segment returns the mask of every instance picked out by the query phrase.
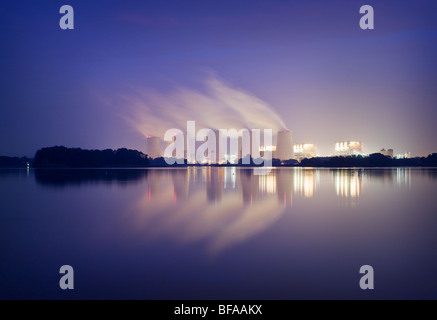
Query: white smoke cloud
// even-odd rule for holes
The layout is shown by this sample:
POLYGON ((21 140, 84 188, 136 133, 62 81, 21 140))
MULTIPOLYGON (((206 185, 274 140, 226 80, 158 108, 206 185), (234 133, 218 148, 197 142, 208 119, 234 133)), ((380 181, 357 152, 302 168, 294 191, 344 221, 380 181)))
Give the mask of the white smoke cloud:
POLYGON ((287 128, 280 117, 269 104, 250 93, 227 84, 215 77, 211 77, 207 80, 203 91, 180 87, 168 93, 163 94, 150 89, 134 89, 131 94, 123 95, 120 102, 124 110, 129 110, 126 118, 143 136, 152 135, 163 137, 165 132, 169 129, 174 128, 185 130, 187 121, 192 120, 196 121, 196 128, 225 129, 233 128, 238 129, 244 128, 255 129, 271 129, 275 132, 287 128))

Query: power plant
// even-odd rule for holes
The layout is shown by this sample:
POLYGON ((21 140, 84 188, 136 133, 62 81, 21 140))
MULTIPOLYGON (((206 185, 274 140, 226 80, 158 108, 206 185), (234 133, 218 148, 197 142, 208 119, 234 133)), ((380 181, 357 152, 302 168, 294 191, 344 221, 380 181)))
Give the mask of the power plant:
POLYGON ((274 158, 276 158, 283 161, 286 160, 293 159, 294 157, 292 138, 292 132, 289 130, 283 130, 278 132, 277 139, 277 144, 275 153, 274 158))
POLYGON ((146 141, 147 153, 148 157, 154 159, 162 157, 161 146, 161 141, 159 137, 153 136, 147 136, 146 141))
POLYGON ((293 150, 294 148, 294 153, 295 159, 299 160, 300 161, 305 158, 311 158, 316 157, 316 148, 314 144, 295 144, 293 150))
POLYGON ((340 141, 335 144, 335 154, 341 156, 348 156, 360 154, 362 153, 362 143, 358 141, 340 141))
MULTIPOLYGON (((271 129, 267 131, 243 129, 238 131, 235 129, 219 129, 211 130, 213 134, 209 133, 202 139, 197 140, 194 128, 189 139, 188 132, 178 131, 181 136, 176 147, 172 145, 173 155, 170 157, 175 157, 175 149, 179 150, 179 160, 183 156, 189 163, 210 164, 238 164, 241 160, 243 165, 250 155, 254 159, 261 159, 268 156, 264 155, 267 151, 272 154, 272 158, 280 161, 282 165, 286 165, 298 162, 289 160, 296 160, 300 162, 305 159, 319 157, 316 151, 316 145, 311 143, 297 144, 293 144, 292 130, 285 129, 277 132, 276 141, 276 146, 271 136, 271 129), (264 139, 262 139, 262 134, 264 134, 264 139), (190 155, 194 158, 190 160, 190 155), (201 158, 197 160, 197 155, 201 158)), ((335 156, 368 156, 362 152, 362 142, 356 141, 344 140, 335 143, 335 156)), ((153 159, 163 157, 161 146, 161 139, 156 136, 147 136, 146 151, 147 155, 153 159)), ((378 153, 394 158, 393 149, 382 149, 378 153)), ((175 143, 175 135, 171 141, 175 143)), ((402 157, 410 157, 410 155, 403 155, 402 157)))

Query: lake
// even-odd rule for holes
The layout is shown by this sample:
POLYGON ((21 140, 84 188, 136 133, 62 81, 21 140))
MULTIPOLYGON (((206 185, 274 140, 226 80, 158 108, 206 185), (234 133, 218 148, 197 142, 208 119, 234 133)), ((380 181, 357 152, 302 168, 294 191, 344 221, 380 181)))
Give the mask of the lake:
POLYGON ((398 168, 382 169, 328 169, 276 168, 269 175, 256 176, 250 168, 189 167, 169 169, 29 170, 0 170, 0 299, 437 299, 437 169, 398 168), (74 290, 61 291, 59 268, 70 264, 74 269, 74 290), (374 290, 361 290, 359 283, 362 276, 359 271, 364 264, 374 268, 374 290))

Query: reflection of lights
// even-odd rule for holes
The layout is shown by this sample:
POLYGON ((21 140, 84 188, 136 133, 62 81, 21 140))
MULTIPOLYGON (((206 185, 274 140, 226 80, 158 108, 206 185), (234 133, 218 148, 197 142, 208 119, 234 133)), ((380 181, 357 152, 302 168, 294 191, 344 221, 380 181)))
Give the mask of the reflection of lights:
POLYGON ((361 178, 356 170, 353 172, 341 170, 342 171, 335 171, 334 175, 335 177, 335 182, 336 194, 341 197, 348 197, 355 198, 360 196, 361 190, 361 178))
POLYGON ((396 173, 397 183, 399 185, 404 184, 410 186, 411 186, 411 168, 397 168, 397 175, 396 173))
POLYGON ((314 173, 314 170, 296 169, 294 175, 293 179, 294 185, 294 191, 297 193, 303 194, 305 198, 309 198, 313 197, 316 183, 316 177, 314 173))
POLYGON ((236 187, 236 173, 237 175, 236 168, 234 167, 225 167, 224 170, 224 190, 225 188, 226 190, 230 183, 232 189, 235 189, 236 187))
POLYGON ((209 181, 207 180, 211 178, 210 177, 211 167, 203 167, 202 170, 202 181, 209 181), (207 175, 207 168, 209 171, 209 175, 207 175))
POLYGON ((276 177, 274 174, 271 174, 267 175, 263 175, 259 176, 259 190, 263 193, 271 194, 275 194, 276 192, 276 177))

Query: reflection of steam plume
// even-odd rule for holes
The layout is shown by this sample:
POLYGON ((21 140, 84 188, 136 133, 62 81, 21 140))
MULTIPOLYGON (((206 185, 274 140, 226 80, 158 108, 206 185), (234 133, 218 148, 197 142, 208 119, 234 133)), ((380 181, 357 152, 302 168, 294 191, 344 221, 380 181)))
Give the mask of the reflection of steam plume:
POLYGON ((179 200, 187 199, 189 196, 189 181, 187 176, 188 172, 187 170, 176 170, 172 173, 172 177, 174 188, 174 195, 173 197, 175 202, 179 200))
POLYGON ((220 168, 216 170, 211 170, 211 167, 207 168, 202 168, 205 170, 206 178, 206 183, 207 185, 206 190, 207 198, 209 202, 217 202, 221 201, 222 197, 223 187, 223 173, 224 169, 220 168))
POLYGON ((206 82, 205 91, 202 92, 184 88, 180 88, 170 93, 163 94, 149 90, 137 90, 134 94, 122 96, 121 106, 130 108, 131 113, 127 118, 139 132, 146 136, 150 134, 163 136, 166 130, 173 128, 185 129, 187 120, 195 120, 197 128, 226 129, 230 128, 271 129, 277 131, 285 128, 284 124, 277 113, 265 102, 249 93, 232 87, 215 78, 211 78, 206 82))
MULTIPOLYGON (((284 207, 279 204, 276 197, 272 194, 267 192, 261 197, 255 196, 256 204, 251 205, 248 199, 242 199, 242 194, 236 188, 240 188, 239 181, 244 181, 243 188, 248 188, 254 195, 258 195, 259 177, 248 170, 241 171, 230 168, 189 168, 185 170, 150 170, 154 172, 148 176, 146 192, 127 214, 132 214, 133 219, 132 228, 130 234, 140 234, 149 239, 154 239, 164 236, 169 237, 183 244, 196 242, 202 240, 206 242, 211 253, 216 254, 233 245, 244 241, 266 230, 274 223, 280 219, 284 211, 284 207), (230 178, 229 184, 225 184, 224 177, 228 174, 230 178), (190 187, 190 181, 195 179, 199 180, 190 187), (240 172, 244 172, 244 177, 240 180, 240 172), (229 192, 224 192, 224 187, 230 188, 229 192), (219 196, 213 197, 213 192, 217 192, 219 196), (231 188, 234 184, 233 179, 235 179, 235 189, 231 188), (211 185, 216 183, 217 189, 211 185)), ((271 178, 269 181, 273 184, 277 181, 271 178)), ((249 190, 244 190, 243 195, 248 194, 249 190)), ((271 190, 270 186, 265 190, 271 190)))
POLYGON ((277 194, 279 202, 283 203, 285 207, 288 204, 290 207, 292 204, 292 198, 293 176, 293 172, 290 170, 279 170, 281 171, 276 171, 274 172, 277 178, 276 180, 277 184, 277 194))
POLYGON ((252 174, 252 170, 246 169, 242 169, 240 172, 240 177, 242 189, 243 203, 246 204, 252 204, 257 201, 258 197, 259 183, 259 177, 252 174))

